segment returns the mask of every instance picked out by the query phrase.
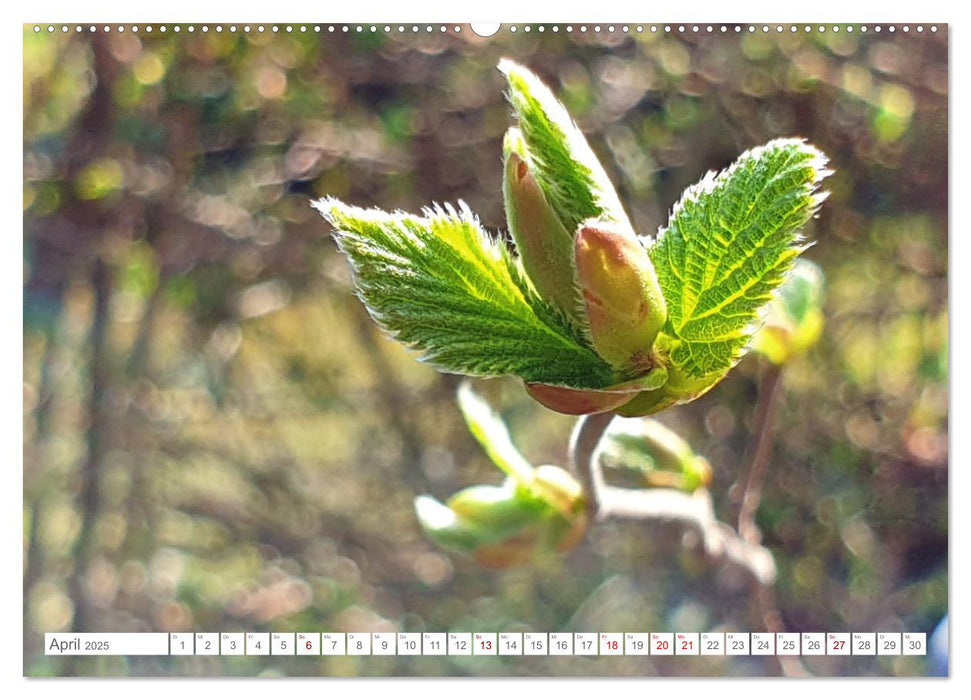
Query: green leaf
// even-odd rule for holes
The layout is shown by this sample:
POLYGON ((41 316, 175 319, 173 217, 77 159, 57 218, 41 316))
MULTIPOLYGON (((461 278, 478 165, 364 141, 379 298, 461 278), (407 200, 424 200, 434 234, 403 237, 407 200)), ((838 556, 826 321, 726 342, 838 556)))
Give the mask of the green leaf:
POLYGON ((466 206, 425 209, 423 217, 348 206, 331 197, 313 204, 334 227, 337 243, 352 263, 357 291, 373 318, 394 338, 416 349, 424 359, 443 371, 479 376, 517 375, 527 381, 585 388, 602 388, 618 381, 615 371, 585 344, 577 331, 564 317, 538 298, 505 246, 489 237, 466 206))
POLYGON ((649 252, 667 305, 669 321, 664 333, 671 364, 680 369, 687 378, 720 377, 737 362, 750 338, 762 307, 773 298, 773 292, 784 280, 796 256, 805 248, 800 245, 799 229, 812 216, 825 196, 815 192, 819 183, 828 173, 825 155, 801 140, 781 139, 744 153, 731 167, 717 176, 712 173, 687 190, 649 252))
POLYGON ((593 218, 602 221, 614 221, 628 231, 632 227, 615 190, 602 166, 583 135, 562 105, 548 88, 530 71, 507 59, 502 59, 497 67, 505 75, 509 87, 508 98, 519 120, 519 126, 535 171, 536 178, 551 206, 558 214, 566 230, 572 235, 583 221, 593 218))
POLYGON ((504 472, 518 481, 521 485, 529 485, 533 478, 533 467, 513 444, 506 425, 501 418, 471 387, 468 382, 464 382, 458 389, 458 403, 469 430, 482 446, 491 460, 504 472))

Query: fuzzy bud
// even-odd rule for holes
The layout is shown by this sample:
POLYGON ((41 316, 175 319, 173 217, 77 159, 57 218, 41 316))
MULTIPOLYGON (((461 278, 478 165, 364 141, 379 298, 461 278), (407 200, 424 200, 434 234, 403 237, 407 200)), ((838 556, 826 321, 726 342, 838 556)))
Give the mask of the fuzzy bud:
POLYGON ((575 318, 577 308, 573 278, 573 244, 572 237, 550 205, 532 169, 532 160, 519 129, 512 128, 507 133, 504 143, 504 164, 503 189, 507 221, 525 271, 539 295, 556 306, 569 317, 575 318))
POLYGON ((654 368, 652 352, 654 341, 666 320, 666 307, 653 266, 645 249, 633 235, 622 233, 605 222, 589 221, 580 226, 574 243, 577 280, 581 290, 594 346, 600 356, 612 365, 626 372, 641 374, 654 368))

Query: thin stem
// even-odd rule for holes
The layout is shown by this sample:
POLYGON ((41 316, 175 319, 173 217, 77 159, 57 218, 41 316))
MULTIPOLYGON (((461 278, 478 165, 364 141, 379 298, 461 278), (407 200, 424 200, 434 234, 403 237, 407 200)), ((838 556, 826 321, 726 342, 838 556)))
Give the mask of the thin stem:
POLYGON ((770 551, 758 545, 747 542, 741 538, 727 525, 717 520, 708 491, 702 489, 690 494, 670 489, 627 489, 603 485, 601 489, 599 517, 645 521, 676 522, 697 534, 707 555, 716 560, 729 561, 743 569, 759 587, 771 586, 775 582, 777 573, 774 559, 770 551))
POLYGON ((708 556, 731 561, 744 569, 759 586, 771 585, 775 581, 776 571, 774 559, 769 551, 762 547, 742 539, 728 526, 717 520, 709 493, 703 490, 690 494, 670 489, 627 489, 610 486, 605 483, 599 459, 599 445, 613 417, 610 413, 585 415, 577 421, 570 441, 570 463, 574 474, 579 478, 587 496, 587 508, 591 521, 612 518, 645 521, 677 522, 698 534, 708 556))
POLYGON ((758 544, 761 540, 761 533, 756 523, 756 515, 761 500, 762 488, 773 447, 773 419, 782 376, 782 367, 772 363, 763 376, 760 387, 760 397, 755 423, 753 445, 746 484, 742 495, 738 519, 738 530, 741 537, 751 544, 758 544))
POLYGON ((615 416, 612 412, 582 415, 576 423, 570 440, 569 453, 569 462, 571 470, 581 481, 587 500, 587 510, 590 520, 594 521, 601 517, 601 493, 604 487, 604 481, 597 456, 597 449, 610 423, 615 416))

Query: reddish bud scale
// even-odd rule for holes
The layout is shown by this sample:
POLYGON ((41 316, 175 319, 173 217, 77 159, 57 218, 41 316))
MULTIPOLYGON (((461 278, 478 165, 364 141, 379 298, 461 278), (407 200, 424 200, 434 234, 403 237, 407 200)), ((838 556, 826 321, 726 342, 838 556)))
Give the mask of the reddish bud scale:
POLYGON ((528 394, 542 405, 554 411, 570 415, 584 415, 594 413, 599 413, 612 410, 628 402, 638 394, 638 390, 627 392, 613 392, 575 389, 534 383, 526 383, 525 387, 528 394))

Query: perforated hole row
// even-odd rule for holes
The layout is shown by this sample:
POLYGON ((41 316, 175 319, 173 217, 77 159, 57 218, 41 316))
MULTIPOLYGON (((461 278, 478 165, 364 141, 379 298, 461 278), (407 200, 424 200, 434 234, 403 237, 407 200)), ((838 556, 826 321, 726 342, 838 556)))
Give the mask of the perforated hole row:
MULTIPOLYGON (((461 25, 399 24, 395 25, 359 24, 322 25, 317 24, 255 25, 194 25, 70 25, 33 25, 34 33, 104 32, 161 33, 279 33, 299 34, 316 33, 368 33, 405 34, 463 32, 461 25)), ((518 25, 514 24, 502 28, 511 33, 634 33, 704 34, 751 33, 844 32, 848 33, 889 32, 918 33, 939 31, 937 25, 787 25, 780 24, 746 25, 598 25, 518 25)))

